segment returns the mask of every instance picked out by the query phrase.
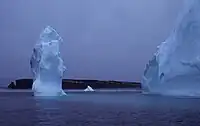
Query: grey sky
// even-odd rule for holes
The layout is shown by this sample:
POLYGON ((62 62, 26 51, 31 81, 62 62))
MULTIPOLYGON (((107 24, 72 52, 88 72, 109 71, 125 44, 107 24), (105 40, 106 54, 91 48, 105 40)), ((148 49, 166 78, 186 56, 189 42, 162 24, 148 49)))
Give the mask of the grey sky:
POLYGON ((0 0, 0 64, 0 77, 13 78, 23 78, 31 76, 29 62, 33 47, 38 38, 41 31, 46 25, 50 25, 56 29, 64 39, 64 42, 61 48, 61 54, 65 63, 67 70, 65 74, 65 78, 101 79, 106 80, 115 80, 140 81, 145 65, 156 50, 156 46, 166 39, 174 25, 176 17, 182 6, 182 0, 47 0, 15 0, 0 0))

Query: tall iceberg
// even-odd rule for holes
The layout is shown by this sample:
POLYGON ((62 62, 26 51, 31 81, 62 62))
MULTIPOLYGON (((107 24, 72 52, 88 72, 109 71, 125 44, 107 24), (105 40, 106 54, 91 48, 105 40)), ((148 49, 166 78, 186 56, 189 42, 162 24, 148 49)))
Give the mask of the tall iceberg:
POLYGON ((33 74, 34 80, 32 87, 33 93, 34 91, 34 96, 59 96, 66 95, 64 91, 62 89, 62 77, 64 72, 66 68, 60 55, 59 48, 60 43, 63 41, 61 37, 59 35, 52 27, 48 26, 42 31, 40 35, 40 39, 39 40, 36 44, 33 50, 33 53, 30 61, 31 69, 33 74))
POLYGON ((142 87, 144 91, 162 94, 173 95, 183 95, 188 96, 195 95, 200 95, 200 0, 185 0, 183 9, 180 14, 178 18, 177 23, 175 27, 168 38, 163 42, 161 44, 158 48, 157 52, 155 53, 153 57, 146 66, 142 80, 142 87))

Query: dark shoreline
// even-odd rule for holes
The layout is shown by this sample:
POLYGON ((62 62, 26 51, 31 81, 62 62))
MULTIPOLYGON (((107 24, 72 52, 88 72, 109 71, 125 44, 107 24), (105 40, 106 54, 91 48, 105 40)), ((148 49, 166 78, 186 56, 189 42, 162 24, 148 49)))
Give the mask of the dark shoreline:
MULTIPOLYGON (((65 89, 84 89, 88 86, 92 87, 94 89, 141 89, 141 84, 138 82, 130 82, 114 81, 110 81, 92 80, 85 80, 67 79, 63 79, 62 82, 62 88, 65 89)), ((32 88, 33 80, 31 79, 18 79, 14 81, 13 81, 9 84, 7 88, 12 89, 30 89, 32 88)))

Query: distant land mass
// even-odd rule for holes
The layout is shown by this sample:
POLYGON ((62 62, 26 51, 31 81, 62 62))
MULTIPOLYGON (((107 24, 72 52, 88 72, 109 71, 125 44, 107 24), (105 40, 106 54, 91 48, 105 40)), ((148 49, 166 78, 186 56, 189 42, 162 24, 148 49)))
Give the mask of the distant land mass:
MULTIPOLYGON (((141 89, 141 84, 138 82, 127 82, 115 81, 111 81, 93 80, 86 80, 68 79, 63 79, 62 82, 62 88, 65 89, 84 89, 88 86, 92 87, 94 89, 109 89, 128 88, 141 89)), ((33 79, 17 79, 17 80, 10 82, 10 84, 8 86, 9 89, 32 89, 33 79)))

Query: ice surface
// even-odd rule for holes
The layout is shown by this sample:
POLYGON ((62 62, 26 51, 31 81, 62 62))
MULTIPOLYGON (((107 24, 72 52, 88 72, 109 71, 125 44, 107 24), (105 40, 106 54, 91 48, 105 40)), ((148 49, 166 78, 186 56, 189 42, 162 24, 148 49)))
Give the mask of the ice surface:
POLYGON ((66 69, 61 58, 59 50, 59 46, 62 41, 62 39, 58 34, 52 27, 48 26, 42 31, 40 35, 40 39, 39 40, 36 44, 33 50, 33 53, 30 61, 31 69, 33 74, 34 80, 33 84, 32 89, 34 92, 34 96, 59 96, 66 95, 64 91, 62 89, 62 77, 65 70, 66 69))
POLYGON ((173 30, 170 35, 166 40, 167 41, 162 42, 157 51, 149 62, 146 66, 142 80, 142 88, 147 92, 159 93, 163 94, 176 95, 200 95, 200 0, 184 0, 184 7, 180 14, 178 18, 176 27, 173 30))
POLYGON ((84 91, 95 91, 91 88, 93 87, 88 86, 87 87, 84 91))

